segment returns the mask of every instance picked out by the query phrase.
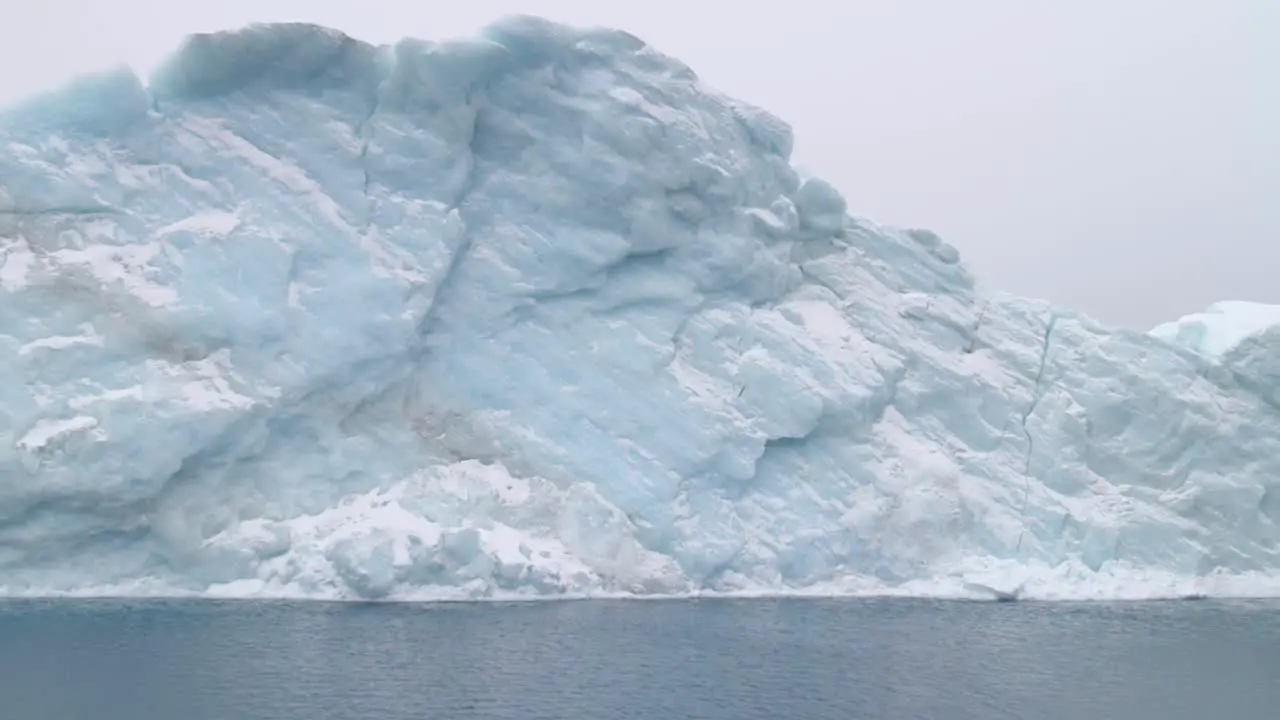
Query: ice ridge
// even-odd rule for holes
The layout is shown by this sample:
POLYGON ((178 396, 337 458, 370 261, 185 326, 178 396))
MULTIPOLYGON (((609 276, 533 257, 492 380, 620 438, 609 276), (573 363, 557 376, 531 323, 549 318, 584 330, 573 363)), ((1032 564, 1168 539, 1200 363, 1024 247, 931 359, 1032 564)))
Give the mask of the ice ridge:
POLYGON ((955 249, 927 230, 894 230, 848 214, 845 199, 827 182, 792 169, 792 130, 771 114, 708 89, 689 68, 622 31, 578 29, 520 16, 494 23, 474 39, 372 46, 326 28, 290 23, 191 37, 145 84, 127 69, 101 72, 0 114, 0 586, 3 594, 175 594, 383 599, 793 593, 1075 598, 1274 594, 1280 590, 1280 433, 1275 332, 1251 330, 1228 350, 1105 327, 1073 311, 979 290, 955 249))

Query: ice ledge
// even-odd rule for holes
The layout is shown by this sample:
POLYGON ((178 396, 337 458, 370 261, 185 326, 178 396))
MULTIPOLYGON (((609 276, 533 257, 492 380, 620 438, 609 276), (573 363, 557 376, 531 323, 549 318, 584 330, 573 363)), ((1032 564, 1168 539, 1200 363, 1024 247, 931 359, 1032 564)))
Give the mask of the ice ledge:
POLYGON ((1212 361, 1218 361, 1247 339, 1280 324, 1280 305, 1241 301, 1220 301, 1210 305, 1207 309, 1155 327, 1149 332, 1153 336, 1188 349, 1212 361))

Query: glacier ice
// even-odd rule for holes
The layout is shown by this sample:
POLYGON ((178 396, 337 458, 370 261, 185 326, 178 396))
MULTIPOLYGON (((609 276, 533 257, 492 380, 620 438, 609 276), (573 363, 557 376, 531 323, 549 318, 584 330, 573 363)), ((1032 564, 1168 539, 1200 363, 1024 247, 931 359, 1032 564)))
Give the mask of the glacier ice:
POLYGON ((1211 360, 1219 360, 1246 341, 1255 337, 1280 324, 1280 306, 1244 301, 1224 301, 1214 303, 1201 313, 1195 313, 1158 326, 1150 331, 1152 335, 1184 347, 1211 360))
POLYGON ((986 591, 1050 598, 1280 593, 1280 336, 1251 321, 1208 332, 1200 319, 1147 334, 1108 328, 1076 312, 978 289, 955 249, 927 230, 893 230, 850 215, 839 191, 791 167, 792 130, 779 118, 706 88, 689 68, 620 31, 578 29, 523 16, 497 22, 470 40, 373 46, 313 25, 267 25, 190 38, 145 84, 127 69, 102 72, 5 110, 0 128, 0 592, 419 598, 787 593, 980 595, 986 591))

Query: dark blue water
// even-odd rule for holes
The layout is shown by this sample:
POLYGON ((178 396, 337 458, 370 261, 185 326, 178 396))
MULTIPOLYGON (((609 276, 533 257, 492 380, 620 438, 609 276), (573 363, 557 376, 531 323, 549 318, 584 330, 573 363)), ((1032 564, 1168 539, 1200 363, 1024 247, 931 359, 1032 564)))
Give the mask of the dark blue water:
POLYGON ((553 719, 704 718, 716 720, 913 719, 1247 720, 1280 718, 1280 605, 1200 602, 1105 605, 950 603, 902 601, 703 601, 679 602, 572 602, 505 605, 373 605, 114 601, 0 602, 0 717, 4 720, 92 720, 553 719))

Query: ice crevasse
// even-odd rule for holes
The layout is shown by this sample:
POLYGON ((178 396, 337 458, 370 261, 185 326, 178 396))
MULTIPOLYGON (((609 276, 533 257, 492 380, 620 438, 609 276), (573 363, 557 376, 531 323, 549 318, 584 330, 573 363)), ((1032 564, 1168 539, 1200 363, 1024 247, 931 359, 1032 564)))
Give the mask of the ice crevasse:
POLYGON ((889 229, 849 214, 839 191, 791 166, 792 130, 779 118, 706 88, 689 68, 622 31, 577 29, 523 16, 497 22, 470 40, 369 45, 315 25, 269 25, 191 38, 144 83, 129 70, 101 72, 8 108, 0 116, 0 593, 261 596, 383 599, 793 593, 1078 598, 1280 594, 1280 337, 1264 307, 1227 305, 1147 334, 1109 328, 1073 311, 979 289, 954 248, 929 231, 889 229))

